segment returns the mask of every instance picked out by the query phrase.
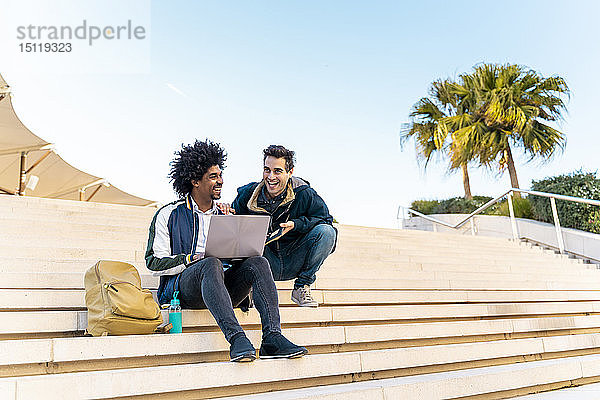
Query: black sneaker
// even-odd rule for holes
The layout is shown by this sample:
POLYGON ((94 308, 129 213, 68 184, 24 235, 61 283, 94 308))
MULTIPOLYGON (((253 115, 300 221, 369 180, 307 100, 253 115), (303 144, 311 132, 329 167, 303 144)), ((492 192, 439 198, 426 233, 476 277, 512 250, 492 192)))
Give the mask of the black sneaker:
POLYGON ((235 362, 250 362, 256 360, 256 350, 243 332, 235 335, 232 340, 230 347, 230 361, 235 362))
POLYGON ((292 343, 279 332, 273 332, 263 339, 259 353, 260 358, 268 359, 269 358, 298 358, 308 353, 308 350, 304 347, 298 346, 292 343))

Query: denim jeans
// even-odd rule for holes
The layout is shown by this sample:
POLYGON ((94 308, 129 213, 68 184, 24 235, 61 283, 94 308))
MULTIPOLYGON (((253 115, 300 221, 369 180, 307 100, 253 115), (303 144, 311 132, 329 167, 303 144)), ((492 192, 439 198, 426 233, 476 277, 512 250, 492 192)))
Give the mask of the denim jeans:
POLYGON ((336 231, 331 225, 325 224, 319 224, 311 230, 288 245, 278 250, 272 250, 269 246, 265 247, 264 256, 269 262, 273 276, 275 280, 290 280, 296 278, 294 286, 296 288, 306 285, 311 285, 316 279, 316 273, 319 269, 327 257, 330 255, 336 240, 336 231))
POLYGON ((207 308, 213 316, 228 341, 236 334, 243 331, 234 313, 233 307, 238 305, 248 296, 251 287, 253 291, 253 300, 261 318, 263 337, 272 332, 281 332, 280 320, 277 291, 267 260, 263 257, 256 256, 247 259, 224 271, 222 263, 218 258, 210 257, 202 260, 190 266, 181 273, 179 280, 179 289, 182 308, 203 309, 207 308))

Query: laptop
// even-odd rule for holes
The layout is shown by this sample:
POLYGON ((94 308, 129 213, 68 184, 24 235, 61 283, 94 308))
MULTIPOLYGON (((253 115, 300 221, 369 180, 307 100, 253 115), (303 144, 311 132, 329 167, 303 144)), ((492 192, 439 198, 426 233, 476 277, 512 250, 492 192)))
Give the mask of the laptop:
POLYGON ((205 257, 215 257, 223 259, 237 259, 246 258, 254 256, 261 256, 263 252, 270 220, 270 216, 260 215, 212 215, 210 221, 205 249, 205 257))

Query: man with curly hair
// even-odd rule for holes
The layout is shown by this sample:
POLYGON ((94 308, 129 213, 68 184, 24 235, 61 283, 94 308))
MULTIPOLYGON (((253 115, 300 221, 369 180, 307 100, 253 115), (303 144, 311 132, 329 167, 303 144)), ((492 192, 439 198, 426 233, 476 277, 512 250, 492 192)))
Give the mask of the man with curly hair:
POLYGON ((150 226, 148 243, 145 257, 147 268, 160 277, 158 297, 161 304, 168 303, 177 290, 183 308, 201 309, 208 308, 230 344, 230 361, 253 361, 256 357, 256 350, 246 336, 235 315, 233 308, 240 305, 247 297, 252 288, 254 303, 260 315, 262 327, 262 342, 259 353, 261 358, 291 358, 300 357, 307 353, 306 348, 295 345, 281 334, 280 318, 276 286, 267 260, 261 256, 251 257, 233 265, 227 265, 216 257, 203 257, 211 215, 222 214, 215 201, 220 199, 223 182, 222 171, 227 156, 219 144, 206 140, 183 146, 171 163, 170 177, 175 191, 180 199, 164 206, 156 212, 150 226))
POLYGON ((263 181, 250 183, 238 189, 238 194, 232 205, 238 214, 265 214, 271 216, 270 232, 272 239, 265 247, 264 255, 268 260, 275 280, 295 280, 291 298, 298 306, 309 307, 317 307, 318 303, 311 295, 310 286, 316 279, 316 273, 329 255, 334 251, 337 238, 337 230, 332 226, 333 220, 325 203, 307 181, 292 175, 295 161, 295 152, 278 145, 272 145, 263 150, 263 181))

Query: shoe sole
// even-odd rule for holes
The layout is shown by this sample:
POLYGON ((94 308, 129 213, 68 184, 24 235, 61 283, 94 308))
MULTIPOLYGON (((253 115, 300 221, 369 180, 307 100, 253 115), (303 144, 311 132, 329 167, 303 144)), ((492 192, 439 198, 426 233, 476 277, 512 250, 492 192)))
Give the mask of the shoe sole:
POLYGON ((271 359, 286 358, 290 359, 295 358, 299 358, 303 356, 309 352, 302 350, 297 351, 297 352, 285 355, 260 355, 259 358, 262 359, 271 359))
POLYGON ((318 303, 301 304, 299 301, 293 298, 290 299, 296 304, 301 307, 305 307, 316 308, 318 307, 318 303))
POLYGON ((254 354, 242 354, 240 355, 230 359, 231 362, 251 362, 255 360, 256 359, 256 355, 254 354))

